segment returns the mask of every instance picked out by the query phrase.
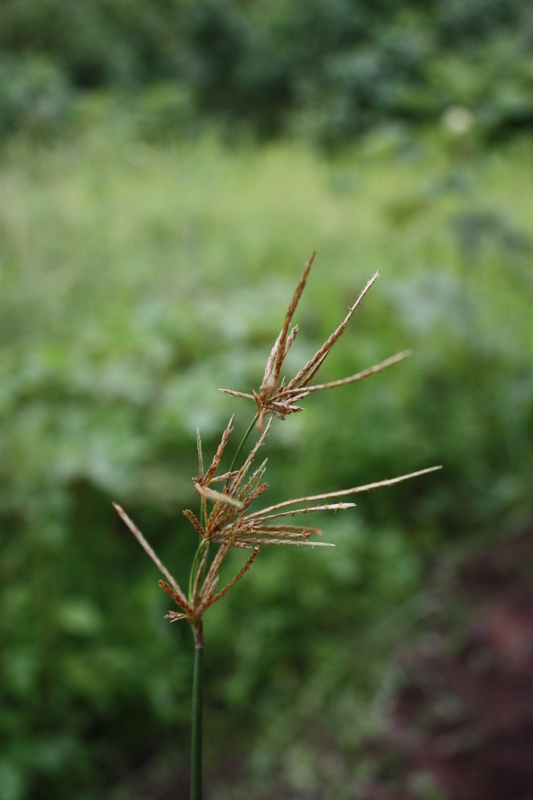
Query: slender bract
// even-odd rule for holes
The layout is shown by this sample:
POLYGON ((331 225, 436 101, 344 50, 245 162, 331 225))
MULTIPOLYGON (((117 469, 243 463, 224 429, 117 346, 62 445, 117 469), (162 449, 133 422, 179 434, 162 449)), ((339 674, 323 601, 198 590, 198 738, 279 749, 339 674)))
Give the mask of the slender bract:
POLYGON ((351 502, 333 502, 342 497, 391 485, 432 472, 441 467, 433 467, 369 484, 286 500, 253 511, 249 509, 267 490, 266 476, 267 458, 256 467, 255 458, 268 437, 274 418, 283 420, 292 413, 303 411, 300 401, 314 393, 357 382, 378 373, 408 357, 411 352, 401 352, 348 377, 322 384, 311 382, 378 277, 378 272, 369 280, 343 320, 314 355, 290 381, 281 376, 284 360, 298 332, 298 326, 291 324, 314 261, 314 253, 306 266, 288 308, 282 329, 271 350, 259 390, 251 394, 230 390, 221 390, 232 396, 250 399, 256 404, 256 413, 237 448, 228 472, 219 471, 228 442, 234 429, 234 415, 229 420, 210 465, 205 469, 200 431, 197 432, 198 474, 192 480, 199 502, 198 516, 189 508, 183 512, 198 536, 198 545, 190 570, 187 596, 121 506, 114 504, 118 513, 165 578, 158 583, 179 609, 170 611, 166 616, 172 622, 187 620, 193 629, 195 648, 193 683, 190 800, 202 800, 202 745, 204 630, 203 617, 208 608, 227 594, 250 568, 263 546, 335 546, 331 543, 315 541, 323 532, 318 528, 292 521, 294 517, 302 517, 316 512, 345 510, 355 507, 351 502), (247 560, 223 588, 218 587, 220 570, 229 553, 235 549, 252 550, 247 560), (240 464, 241 456, 254 429, 260 433, 240 464), (314 501, 327 501, 317 505, 314 501))

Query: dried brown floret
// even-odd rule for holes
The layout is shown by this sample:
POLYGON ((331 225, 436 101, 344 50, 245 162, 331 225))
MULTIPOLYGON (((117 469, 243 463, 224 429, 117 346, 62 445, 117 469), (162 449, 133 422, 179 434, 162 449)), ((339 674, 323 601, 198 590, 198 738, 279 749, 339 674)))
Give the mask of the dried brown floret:
POLYGON ((278 383, 283 362, 298 331, 298 325, 289 331, 290 325, 304 288, 315 257, 314 252, 301 277, 286 314, 283 328, 276 340, 268 359, 263 380, 258 393, 250 394, 227 389, 220 389, 226 394, 253 400, 257 407, 258 414, 257 425, 261 430, 265 417, 270 413, 283 420, 289 415, 303 410, 298 403, 313 392, 334 388, 361 380, 400 362, 411 355, 410 351, 401 352, 373 366, 348 377, 327 383, 309 386, 310 382, 317 373, 335 344, 346 328, 349 321, 378 277, 379 271, 369 280, 354 304, 350 308, 345 318, 316 353, 286 385, 284 378, 278 383))

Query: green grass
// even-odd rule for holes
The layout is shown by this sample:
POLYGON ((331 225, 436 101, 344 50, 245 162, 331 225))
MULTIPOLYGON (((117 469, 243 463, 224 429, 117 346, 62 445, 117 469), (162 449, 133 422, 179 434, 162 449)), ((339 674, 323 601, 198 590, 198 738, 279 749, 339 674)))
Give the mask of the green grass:
MULTIPOLYGON (((487 152, 430 131, 416 140, 392 131, 376 134, 329 159, 297 141, 225 146, 213 135, 154 147, 132 137, 124 126, 96 122, 48 146, 20 138, 7 143, 0 154, 0 465, 4 549, 0 563, 1 633, 6 644, 1 670, 0 702, 11 711, 0 721, 0 735, 8 741, 0 770, 0 800, 87 799, 132 790, 128 782, 133 762, 142 760, 141 777, 168 774, 178 740, 187 762, 190 665, 183 637, 161 620, 168 607, 142 554, 114 521, 111 498, 130 510, 180 582, 197 543, 181 521, 181 509, 190 503, 197 424, 209 451, 234 408, 243 432, 253 411, 215 392, 221 386, 247 391, 259 385, 268 353, 303 265, 314 248, 319 253, 299 309, 300 332, 289 367, 299 367, 340 320, 374 270, 383 274, 323 372, 324 380, 345 376, 408 346, 415 348, 415 358, 361 385, 308 399, 305 410, 274 432, 270 463, 273 495, 293 496, 376 480, 436 463, 446 468, 436 476, 362 499, 352 516, 323 521, 337 546, 333 553, 263 553, 249 576, 207 621, 211 655, 207 661, 207 761, 240 763, 251 784, 231 781, 235 798, 258 786, 275 795, 281 784, 299 791, 320 784, 333 798, 349 795, 361 735, 379 723, 380 700, 391 674, 386 655, 422 607, 426 559, 476 536, 512 531, 531 520, 531 477, 533 473, 532 292, 533 213, 530 180, 533 147, 525 140, 487 152), (332 751, 345 763, 332 775, 325 754, 332 751)), ((216 770, 207 779, 213 799, 229 796, 216 770)))
MULTIPOLYGON (((164 301, 166 313, 182 309, 197 292, 222 300, 256 288, 273 287, 296 274, 311 248, 320 252, 314 294, 321 297, 325 281, 333 294, 338 286, 350 286, 379 267, 387 276, 409 277, 431 267, 457 274, 474 269, 462 259, 448 222, 452 214, 495 212, 514 232, 531 234, 531 199, 527 177, 533 154, 527 144, 507 148, 507 152, 451 154, 434 139, 412 144, 385 140, 360 144, 329 162, 302 144, 281 142, 259 149, 250 145, 226 150, 213 137, 159 148, 121 138, 120 131, 96 128, 50 149, 38 149, 16 141, 4 150, 1 171, 2 264, 11 279, 12 292, 28 288, 28 300, 38 300, 36 328, 41 322, 61 335, 67 323, 85 321, 92 313, 129 311, 143 300, 164 301)), ((498 297, 507 277, 504 266, 507 255, 488 237, 476 270, 492 280, 487 290, 498 297)))

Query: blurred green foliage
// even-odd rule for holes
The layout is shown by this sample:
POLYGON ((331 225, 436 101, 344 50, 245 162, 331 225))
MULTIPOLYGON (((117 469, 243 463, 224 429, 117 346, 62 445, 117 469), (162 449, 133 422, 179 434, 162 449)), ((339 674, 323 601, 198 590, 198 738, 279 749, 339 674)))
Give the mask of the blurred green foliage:
MULTIPOLYGON (((207 616, 207 743, 212 797, 228 797, 217 763, 239 772, 243 796, 285 785, 298 792, 326 786, 332 798, 352 797, 361 778, 360 739, 378 726, 384 696, 396 678, 384 658, 413 620, 430 612, 423 590, 433 556, 475 536, 515 529, 531 520, 533 460, 533 391, 531 143, 519 140, 490 153, 476 148, 475 138, 450 138, 443 129, 416 140, 400 127, 383 129, 328 160, 300 142, 225 148, 214 135, 174 142, 139 129, 141 115, 116 113, 112 97, 86 98, 84 126, 59 142, 39 145, 35 134, 12 137, 4 146, 0 168, 0 512, 2 523, 0 565, 0 800, 43 800, 142 797, 186 766, 192 647, 189 630, 162 621, 169 602, 157 586, 157 573, 111 509, 112 498, 124 505, 177 577, 184 582, 197 539, 180 512, 195 501, 191 489, 197 424, 209 453, 233 410, 243 431, 254 410, 215 391, 221 386, 247 391, 258 384, 303 264, 314 247, 320 252, 299 310, 300 332, 289 361, 296 370, 335 327, 374 270, 383 268, 383 276, 322 370, 323 379, 343 377, 406 347, 414 347, 414 358, 366 382, 307 399, 305 412, 277 425, 268 450, 272 500, 364 483, 439 462, 443 472, 359 499, 357 510, 322 521, 336 550, 265 551, 236 590, 207 616)), ((188 99, 155 94, 152 101, 172 117, 188 99)))
POLYGON ((21 129, 42 138, 62 131, 65 127, 72 105, 72 96, 62 71, 47 59, 40 56, 31 56, 16 59, 10 58, 0 60, 0 139, 21 129))
MULTIPOLYGON (((134 93, 147 84, 177 82, 192 101, 187 105, 191 119, 201 116, 215 117, 230 132, 245 122, 263 137, 291 130, 331 147, 392 118, 412 123, 438 118, 448 107, 467 106, 484 136, 500 136, 529 125, 533 122, 533 13, 530 3, 519 0, 443 0, 396 2, 387 0, 271 0, 251 3, 244 0, 39 0, 4 0, 0 6, 0 60, 12 58, 25 75, 27 58, 46 58, 71 86, 80 88, 117 87, 134 93)), ((9 77, 0 71, 0 98, 9 77)))
POLYGON ((337 324, 368 278, 379 267, 384 275, 323 369, 324 380, 345 376, 404 348, 414 347, 415 358, 363 384, 307 399, 305 413, 278 425, 268 449, 272 499, 353 486, 441 462, 441 474, 360 498, 356 512, 322 520, 335 551, 264 552, 244 581, 207 619, 208 753, 210 796, 216 799, 317 791, 336 800, 354 797, 363 777, 379 767, 361 753, 364 736, 378 729, 387 694, 398 678, 385 657, 416 620, 432 611, 424 589, 434 558, 476 537, 516 530, 531 521, 533 458, 533 391, 531 145, 519 135, 533 120, 533 16, 530 4, 513 0, 350 1, 138 0, 4 0, 0 5, 0 604, 0 800, 142 800, 187 769, 191 662, 190 632, 161 620, 168 607, 153 568, 111 510, 112 498, 124 504, 179 580, 185 581, 196 540, 180 511, 192 503, 196 425, 212 450, 233 409, 243 431, 254 410, 216 393, 219 385, 247 391, 258 384, 297 278, 312 248, 320 252, 299 311, 301 329, 289 362, 296 370, 337 324), (261 150, 252 143, 256 135, 272 140, 261 150), (317 142, 331 149, 328 158, 312 149, 317 142))

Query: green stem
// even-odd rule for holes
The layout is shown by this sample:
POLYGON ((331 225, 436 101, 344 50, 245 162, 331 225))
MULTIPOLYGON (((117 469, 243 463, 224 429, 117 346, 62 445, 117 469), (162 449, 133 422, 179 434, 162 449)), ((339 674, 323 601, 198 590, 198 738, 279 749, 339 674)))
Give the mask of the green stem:
POLYGON ((231 472, 233 471, 238 458, 243 448, 257 421, 259 416, 259 412, 257 412, 250 424, 243 437, 236 452, 231 464, 229 471, 231 472))
MULTIPOLYGON (((190 572, 188 590, 189 596, 189 600, 192 604, 193 600, 192 596, 194 584, 199 566, 204 553, 205 549, 209 547, 209 543, 200 537, 199 538, 199 544, 193 560, 190 572)), ((199 582, 199 588, 201 587, 202 577, 201 575, 199 582)), ((205 573, 205 567, 203 571, 205 573)))
POLYGON ((202 727, 203 705, 203 659, 205 643, 203 632, 203 624, 202 621, 194 631, 195 643, 195 651, 193 681, 192 714, 191 759, 190 792, 190 800, 202 800, 203 795, 202 786, 202 727))

